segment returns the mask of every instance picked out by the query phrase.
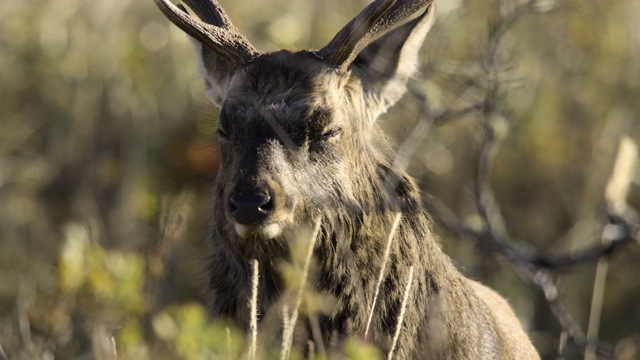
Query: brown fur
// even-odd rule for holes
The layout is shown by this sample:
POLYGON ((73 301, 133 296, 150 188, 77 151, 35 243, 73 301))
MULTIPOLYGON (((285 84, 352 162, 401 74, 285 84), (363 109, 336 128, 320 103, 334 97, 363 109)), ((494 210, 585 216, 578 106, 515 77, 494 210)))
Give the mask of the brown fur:
POLYGON ((462 276, 439 247, 416 185, 403 169, 396 167, 391 145, 375 120, 403 94, 409 76, 415 69, 416 52, 432 22, 433 6, 420 9, 419 16, 386 34, 368 46, 343 70, 320 59, 316 53, 280 51, 263 55, 233 71, 235 66, 220 66, 221 60, 213 51, 195 43, 213 100, 222 107, 218 127, 220 133, 222 163, 215 187, 209 268, 210 308, 214 317, 231 317, 241 328, 247 328, 249 317, 247 303, 250 296, 250 261, 257 258, 260 264, 259 312, 264 318, 263 325, 277 323, 279 310, 276 306, 284 290, 278 265, 290 257, 290 245, 298 229, 310 226, 321 218, 321 231, 314 250, 315 269, 313 278, 318 291, 332 295, 337 301, 328 314, 318 314, 321 330, 327 339, 340 340, 345 335, 364 332, 389 231, 396 213, 402 214, 371 325, 370 339, 385 352, 389 351, 395 330, 410 267, 415 266, 415 278, 395 353, 396 359, 539 359, 538 355, 506 301, 491 290, 462 276), (271 207, 266 218, 255 225, 259 229, 268 224, 275 224, 283 231, 276 236, 240 236, 237 230, 238 216, 233 214, 229 198, 234 195, 269 194, 271 207))

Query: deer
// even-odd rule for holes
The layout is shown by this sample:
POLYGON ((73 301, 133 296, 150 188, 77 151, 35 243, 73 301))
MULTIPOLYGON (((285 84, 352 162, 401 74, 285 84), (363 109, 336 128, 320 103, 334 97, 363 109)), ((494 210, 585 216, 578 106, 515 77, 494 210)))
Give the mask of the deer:
POLYGON ((212 318, 230 318, 238 327, 247 328, 250 318, 247 303, 251 293, 251 259, 258 259, 260 278, 258 287, 260 315, 272 313, 284 291, 278 263, 290 255, 290 243, 295 230, 319 224, 317 239, 313 246, 314 284, 318 291, 335 299, 330 310, 317 316, 322 336, 334 339, 367 332, 367 339, 385 353, 395 346, 395 359, 540 359, 538 354, 507 301, 489 288, 462 275, 441 249, 414 179, 394 163, 393 145, 376 120, 407 92, 407 83, 417 70, 419 50, 436 17, 434 0, 374 0, 345 26, 320 50, 260 52, 239 32, 216 0, 183 0, 190 10, 167 0, 154 0, 161 12, 192 39, 201 76, 205 83, 207 96, 220 110, 217 126, 221 164, 214 186, 208 261, 209 308, 212 318), (388 265, 379 288, 379 298, 375 298, 377 279, 396 214, 400 214, 388 255, 388 265), (402 307, 408 275, 412 276, 412 290, 402 307), (393 338, 400 325, 402 331, 396 343, 393 338), (376 311, 369 315, 375 301, 376 311))

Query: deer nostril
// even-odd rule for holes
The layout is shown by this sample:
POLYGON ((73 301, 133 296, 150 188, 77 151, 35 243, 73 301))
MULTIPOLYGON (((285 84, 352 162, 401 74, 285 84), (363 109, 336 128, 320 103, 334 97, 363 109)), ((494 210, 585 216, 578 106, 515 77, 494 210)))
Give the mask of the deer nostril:
POLYGON ((263 203, 258 206, 258 208, 261 212, 266 213, 271 212, 273 209, 273 202, 270 196, 269 195, 265 195, 263 199, 263 203))
POLYGON ((228 199, 228 207, 229 213, 238 223, 248 225, 254 225, 264 221, 273 210, 274 208, 274 203, 268 194, 251 195, 233 194, 228 199))
POLYGON ((229 200, 229 209, 231 213, 233 213, 237 212, 238 208, 235 203, 232 195, 229 200))

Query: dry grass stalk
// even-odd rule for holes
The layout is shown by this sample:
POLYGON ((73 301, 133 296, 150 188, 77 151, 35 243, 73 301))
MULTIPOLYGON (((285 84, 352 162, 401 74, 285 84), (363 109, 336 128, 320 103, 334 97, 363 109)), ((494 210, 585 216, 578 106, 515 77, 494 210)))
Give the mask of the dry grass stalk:
POLYGON ((375 289, 374 296, 372 301, 371 308, 367 322, 365 330, 365 339, 367 339, 370 326, 379 294, 380 286, 382 282, 386 268, 394 235, 401 219, 401 213, 397 213, 390 231, 387 243, 383 257, 383 259, 375 289))
POLYGON ((251 316, 250 323, 250 330, 251 342, 249 352, 249 359, 254 360, 256 356, 257 342, 257 328, 258 316, 257 312, 258 286, 259 264, 257 260, 253 260, 252 285, 252 293, 250 303, 251 316))
POLYGON ((282 346, 282 350, 281 359, 284 359, 286 354, 285 349, 287 348, 288 332, 290 327, 290 323, 289 308, 286 303, 284 304, 282 309, 283 329, 282 346))
POLYGON ((285 325, 283 332, 283 343, 282 347, 281 360, 287 360, 290 356, 294 330, 298 315, 298 310, 301 304, 304 287, 308 274, 315 244, 320 231, 321 219, 317 219, 314 230, 309 241, 309 244, 305 258, 300 286, 296 294, 296 303, 291 316, 287 316, 287 307, 283 307, 283 321, 285 325))
POLYGON ((395 333, 391 347, 388 354, 388 360, 390 360, 393 358, 393 354, 398 341, 406 310, 408 300, 412 285, 413 284, 414 266, 411 266, 410 269, 406 288, 405 293, 403 299, 401 311, 398 320, 395 333))

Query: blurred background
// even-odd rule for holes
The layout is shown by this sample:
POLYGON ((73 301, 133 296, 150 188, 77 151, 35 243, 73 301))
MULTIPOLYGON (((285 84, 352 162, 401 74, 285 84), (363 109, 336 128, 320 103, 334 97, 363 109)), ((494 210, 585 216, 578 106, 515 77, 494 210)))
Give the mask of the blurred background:
MULTIPOLYGON (((112 357, 114 347, 122 358, 225 358, 236 351, 223 325, 206 322, 203 267, 210 200, 219 160, 214 137, 217 109, 205 99, 202 82, 197 78, 191 46, 185 35, 161 15, 152 1, 25 0, 0 2, 0 347, 9 359, 75 359, 112 357)), ((535 13, 521 16, 501 38, 498 57, 499 107, 509 114, 500 130, 501 142, 491 180, 508 229, 519 247, 547 254, 568 253, 600 241, 604 190, 622 134, 640 141, 640 1, 575 0, 555 11, 544 11, 559 4, 554 1, 540 0, 535 13)), ((422 71, 411 84, 415 96, 409 95, 380 121, 401 147, 415 133, 425 106, 435 113, 463 109, 487 97, 487 53, 492 47, 492 29, 504 13, 518 7, 524 0, 439 0, 439 18, 421 52, 422 71)), ((477 114, 470 113, 422 130, 419 141, 410 142, 408 169, 429 197, 447 206, 468 225, 478 221, 473 201, 473 179, 482 135, 477 114)), ((319 48, 368 3, 361 0, 219 0, 233 21, 258 49, 266 51, 282 48, 319 48)), ((466 274, 489 285, 509 299, 545 359, 555 359, 564 333, 538 290, 519 277, 503 257, 482 251, 473 242, 456 239, 437 227, 446 251, 466 274)), ((640 359, 640 247, 633 243, 611 256, 598 338, 614 345, 618 358, 640 359)), ((589 262, 555 272, 560 298, 578 324, 587 329, 596 263, 589 262)), ((640 176, 636 175, 628 203, 640 209, 640 176)))

